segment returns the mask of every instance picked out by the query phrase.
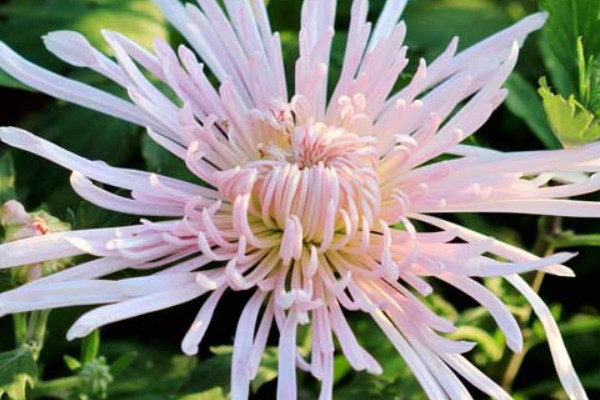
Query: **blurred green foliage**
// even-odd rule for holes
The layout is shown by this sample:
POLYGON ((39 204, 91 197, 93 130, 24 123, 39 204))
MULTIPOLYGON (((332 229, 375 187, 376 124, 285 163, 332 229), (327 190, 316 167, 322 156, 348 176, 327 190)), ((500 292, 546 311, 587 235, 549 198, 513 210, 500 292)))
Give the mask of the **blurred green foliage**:
MULTIPOLYGON (((458 35, 463 49, 539 8, 550 11, 550 19, 542 34, 533 35, 522 51, 519 67, 506 85, 510 93, 505 105, 481 131, 476 143, 501 149, 555 148, 576 145, 599 138, 600 98, 600 3, 596 0, 483 0, 412 0, 405 11, 412 62, 407 71, 413 70, 419 56, 430 60, 442 51, 453 36, 458 35), (538 79, 547 76, 538 95, 538 79)), ((215 323, 198 360, 178 353, 177 345, 197 304, 171 312, 185 314, 181 319, 167 318, 168 324, 160 333, 152 316, 121 328, 108 327, 101 343, 97 333, 83 342, 79 358, 76 349, 61 338, 76 311, 54 310, 49 327, 51 334, 38 363, 26 346, 15 347, 5 339, 0 344, 0 391, 12 399, 24 399, 26 386, 36 384, 28 398, 89 399, 105 397, 118 400, 222 400, 228 397, 232 330, 225 324, 215 323)), ((9 0, 0 2, 0 38, 31 59, 61 73, 123 96, 123 90, 89 71, 75 70, 61 63, 43 48, 40 37, 48 31, 71 29, 82 32, 100 49, 107 50, 100 29, 114 29, 150 48, 155 38, 167 39, 175 46, 182 41, 149 0, 9 0)), ((176 159, 149 139, 139 127, 33 93, 0 71, 0 85, 10 102, 0 113, 2 125, 20 125, 84 156, 119 166, 144 169, 186 179, 194 179, 176 159)), ((16 197, 31 208, 46 208, 78 229, 125 224, 135 221, 80 201, 69 188, 67 172, 25 153, 4 150, 0 156, 0 201, 16 197)), ((549 281, 542 295, 563 307, 553 307, 575 363, 592 397, 600 395, 600 352, 589 350, 600 343, 600 319, 595 291, 597 257, 592 255, 572 265, 582 274, 579 282, 549 281)), ((335 362, 336 399, 424 399, 423 393, 402 359, 369 318, 348 314, 358 338, 385 368, 381 377, 353 371, 341 355, 335 362)), ((469 357, 497 380, 501 380, 509 356, 503 337, 485 310, 446 287, 437 286, 438 294, 425 300, 437 312, 456 322, 460 328, 452 337, 479 343, 469 357)), ((519 399, 565 398, 553 372, 540 324, 526 325, 527 355, 523 369, 514 385, 519 399)), ((293 87, 294 61, 298 54, 299 0, 271 0, 269 6, 273 27, 281 32, 289 87, 293 87)), ((464 214, 459 222, 511 243, 531 247, 536 233, 534 219, 484 217, 464 214)), ((257 379, 251 388, 257 399, 273 398, 274 381, 277 377, 277 348, 269 347, 257 379)), ((351 0, 340 0, 330 79, 335 83, 342 65, 351 0)), ((526 322, 527 310, 522 298, 499 279, 487 279, 484 284, 507 302, 519 320, 526 322)), ((588 235, 568 234, 555 238, 557 247, 579 245, 598 246, 599 223, 569 226, 588 235)), ((308 374, 299 374, 301 399, 315 399, 318 388, 308 374)), ((11 334, 11 321, 5 318, 0 323, 0 333, 4 339, 11 334)), ((370 14, 373 19, 382 10, 383 0, 372 0, 370 14)), ((236 318, 228 308, 216 316, 222 322, 236 318)), ((407 72, 399 84, 411 77, 407 72)))

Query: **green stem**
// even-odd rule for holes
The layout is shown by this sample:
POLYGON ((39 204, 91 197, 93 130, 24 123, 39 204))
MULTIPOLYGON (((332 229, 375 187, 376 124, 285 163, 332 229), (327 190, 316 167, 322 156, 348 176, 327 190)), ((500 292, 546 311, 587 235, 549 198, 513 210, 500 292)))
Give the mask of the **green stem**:
POLYGON ((30 315, 29 322, 24 342, 32 347, 34 358, 37 360, 43 347, 47 323, 50 312, 49 310, 43 310, 39 311, 33 311, 30 315))
POLYGON ((54 397, 62 397, 74 389, 80 387, 82 380, 82 378, 78 376, 74 376, 70 377, 60 378, 48 381, 40 381, 36 383, 35 388, 31 391, 29 395, 31 399, 54 397))
POLYGON ((561 248, 583 246, 600 246, 600 235, 596 234, 582 235, 576 235, 571 232, 565 232, 555 236, 551 238, 552 243, 555 248, 561 248))
POLYGON ((27 332, 27 317, 25 313, 19 313, 13 315, 13 321, 15 341, 17 346, 21 345, 25 340, 27 332))
MULTIPOLYGON (((562 221, 560 217, 541 218, 535 245, 533 249, 534 253, 540 256, 547 256, 553 253, 556 248, 552 239, 558 235, 561 229, 561 225, 562 221)), ((528 351, 531 347, 530 344, 529 335, 526 330, 524 333, 524 345, 521 353, 512 353, 506 365, 505 371, 502 380, 502 386, 509 394, 512 390, 512 387, 528 351)), ((532 289, 537 293, 540 291, 545 275, 544 271, 536 271, 530 282, 532 289)), ((521 322, 521 328, 528 328, 532 313, 532 307, 528 304, 525 308, 521 322)))

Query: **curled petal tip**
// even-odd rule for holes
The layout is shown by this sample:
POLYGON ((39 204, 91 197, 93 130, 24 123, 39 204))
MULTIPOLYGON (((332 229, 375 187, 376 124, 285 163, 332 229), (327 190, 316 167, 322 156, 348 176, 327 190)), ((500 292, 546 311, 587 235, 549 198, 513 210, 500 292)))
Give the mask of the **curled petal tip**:
POLYGON ((93 328, 92 326, 77 323, 71 327, 67 333, 67 340, 71 341, 75 339, 82 338, 88 335, 92 332, 93 328))
POLYGON ((96 63, 96 57, 92 48, 88 40, 80 33, 72 31, 54 31, 43 36, 42 39, 47 50, 66 62, 79 67, 86 67, 96 63))
POLYGON ((523 342, 521 334, 520 336, 519 334, 518 338, 511 337, 507 337, 506 339, 507 345, 514 353, 516 353, 520 354, 523 350, 523 342))
POLYGON ((183 353, 189 356, 195 356, 197 355, 199 350, 197 345, 192 345, 194 344, 187 343, 184 341, 181 346, 183 353))
POLYGON ((19 148, 23 148, 36 145, 40 142, 38 138, 34 135, 22 129, 17 128, 13 127, 2 127, 0 130, 0 140, 10 146, 19 148))

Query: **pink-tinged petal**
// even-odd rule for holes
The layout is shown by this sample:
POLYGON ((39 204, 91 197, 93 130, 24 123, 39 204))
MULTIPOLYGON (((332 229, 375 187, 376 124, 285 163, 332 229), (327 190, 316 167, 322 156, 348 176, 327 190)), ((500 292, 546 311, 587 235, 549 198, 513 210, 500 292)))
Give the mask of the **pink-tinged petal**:
POLYGON ((193 355, 197 354, 199 344, 202 340, 207 330, 217 305, 226 288, 224 285, 221 288, 215 289, 205 302, 202 307, 192 325, 186 334, 182 342, 181 347, 184 353, 188 355, 193 355))
POLYGON ((586 400, 588 397, 577 375, 567 351, 558 327, 548 307, 534 290, 520 277, 515 275, 507 278, 510 283, 528 300, 543 326, 546 333, 547 339, 557 371, 559 377, 565 391, 570 399, 579 399, 586 400))
POLYGON ((274 315, 273 311, 274 301, 271 297, 264 312, 256 334, 252 348, 248 358, 246 369, 248 379, 255 379, 258 373, 262 356, 266 347, 267 342, 270 330, 272 326, 274 315))
POLYGON ((172 275, 168 281, 155 276, 125 279, 116 281, 90 280, 72 280, 54 283, 46 283, 38 282, 34 285, 26 286, 0 294, 0 308, 4 314, 10 314, 42 309, 48 309, 72 306, 122 302, 134 298, 150 295, 157 292, 163 292, 179 288, 195 281, 195 274, 189 273, 172 275))
POLYGON ((67 269, 40 279, 35 282, 37 284, 47 284, 77 280, 77 281, 94 279, 109 275, 126 268, 135 268, 136 264, 127 259, 120 257, 113 257, 111 258, 102 258, 93 260, 67 269))
POLYGON ((132 227, 110 228, 71 232, 64 232, 35 237, 23 240, 7 243, 0 245, 0 268, 6 268, 23 265, 81 255, 86 253, 85 247, 87 243, 91 247, 94 242, 106 243, 109 240, 121 235, 134 234, 145 231, 147 228, 143 226, 130 226, 132 227))
POLYGON ((503 202, 497 202, 491 201, 483 203, 447 204, 441 207, 428 207, 418 211, 425 213, 469 213, 473 212, 492 213, 507 213, 572 217, 587 218, 600 218, 600 205, 596 202, 569 200, 508 200, 503 202))
POLYGON ((523 339, 519 325, 514 317, 503 303, 488 289, 484 286, 473 280, 468 278, 444 274, 438 277, 449 283, 477 301, 489 312, 505 335, 508 346, 514 351, 518 353, 522 351, 523 345, 523 339))
POLYGON ((255 328, 261 306, 267 294, 261 291, 257 291, 249 301, 243 311, 238 321, 234 342, 231 370, 231 392, 232 400, 243 400, 248 398, 250 380, 247 375, 247 366, 252 349, 255 328))
POLYGON ((321 388, 319 396, 319 400, 333 400, 334 371, 334 357, 333 353, 327 353, 323 355, 324 359, 324 367, 323 376, 321 384, 321 388))
POLYGON ((150 216, 173 217, 180 217, 184 215, 184 205, 178 205, 168 206, 142 202, 133 199, 129 199, 113 194, 94 185, 91 181, 81 174, 75 171, 71 176, 71 184, 76 193, 81 197, 105 209, 129 214, 150 216))
POLYGON ((381 40, 389 36, 398 23, 398 21, 407 4, 407 0, 396 0, 394 1, 386 1, 384 8, 377 22, 369 43, 369 49, 373 49, 381 40))
POLYGON ((82 83, 66 78, 37 66, 22 58, 5 44, 0 42, 0 67, 16 79, 35 89, 52 96, 88 108, 143 126, 149 125, 151 121, 132 104, 122 99, 82 83))
POLYGON ((176 0, 153 0, 161 9, 171 24, 179 30, 179 31, 202 57, 209 66, 215 75, 221 80, 227 76, 222 61, 217 58, 206 39, 204 38, 200 29, 191 19, 186 9, 180 1, 176 0))
POLYGON ((7 144, 30 152, 47 159, 72 171, 77 171, 88 178, 117 187, 142 192, 156 192, 157 187, 161 183, 174 191, 182 191, 183 196, 205 195, 214 196, 214 191, 189 183, 140 171, 111 167, 100 161, 91 161, 76 155, 24 130, 16 128, 0 128, 0 140, 7 144))
POLYGON ((295 399, 297 395, 296 362, 296 347, 297 329, 298 323, 297 316, 295 311, 290 311, 280 332, 279 349, 278 374, 277 391, 277 399, 295 399))
MULTIPOLYGON (((467 241, 476 241, 488 239, 486 236, 445 220, 427 215, 421 214, 411 216, 411 218, 422 221, 442 229, 455 232, 457 236, 467 241)), ((529 262, 542 260, 542 259, 526 251, 506 243, 495 240, 492 243, 488 251, 496 255, 515 262, 529 262)), ((574 275, 573 271, 567 267, 560 265, 551 265, 540 269, 545 272, 553 274, 558 276, 573 277, 574 275)))
POLYGON ((432 399, 438 399, 442 400, 448 398, 435 378, 431 374, 427 367, 419 356, 402 335, 394 326, 382 310, 377 310, 370 314, 379 327, 380 327, 410 368, 426 393, 432 399))
POLYGON ((203 295, 207 290, 194 281, 185 285, 180 285, 176 288, 162 291, 123 301, 116 304, 101 307, 86 313, 77 320, 70 329, 67 334, 67 338, 70 340, 87 336, 92 331, 102 326, 119 321, 168 308, 188 302, 203 295))
POLYGON ((302 6, 301 28, 299 41, 300 47, 300 56, 296 64, 296 95, 305 97, 308 101, 311 112, 317 120, 321 120, 324 116, 326 108, 326 97, 330 54, 334 31, 333 29, 335 17, 336 0, 306 0, 302 6))
POLYGON ((521 45, 529 34, 541 28, 545 23, 548 17, 548 13, 543 12, 530 15, 517 23, 461 52, 448 61, 440 64, 433 63, 431 69, 428 85, 433 85, 453 74, 472 65, 477 64, 484 57, 499 53, 510 48, 515 41, 521 45))
POLYGON ((427 345, 427 342, 420 342, 415 339, 410 341, 414 349, 426 364, 429 369, 438 381, 443 389, 451 400, 466 400, 473 399, 472 397, 464 385, 456 375, 440 357, 436 352, 430 350, 427 345))
POLYGON ((513 400, 511 396, 507 393, 497 384, 489 378, 469 362, 464 356, 456 354, 440 354, 440 356, 446 363, 466 380, 474 386, 494 399, 501 400, 513 400))
POLYGON ((44 43, 47 49, 62 60, 72 65, 79 67, 86 67, 106 76, 120 85, 125 87, 128 83, 127 79, 116 63, 92 46, 86 38, 82 34, 72 31, 57 31, 49 33, 43 37, 44 43))

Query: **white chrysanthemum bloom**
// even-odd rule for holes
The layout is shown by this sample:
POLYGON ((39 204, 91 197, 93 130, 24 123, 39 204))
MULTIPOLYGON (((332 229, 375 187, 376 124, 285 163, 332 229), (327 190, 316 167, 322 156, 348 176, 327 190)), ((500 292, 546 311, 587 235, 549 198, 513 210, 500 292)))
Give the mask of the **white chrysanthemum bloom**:
POLYGON ((68 338, 79 338, 106 324, 169 307, 208 295, 181 346, 186 354, 195 354, 221 297, 228 289, 254 292, 240 318, 234 344, 231 387, 233 399, 246 399, 273 325, 280 331, 278 399, 296 399, 296 366, 322 381, 321 399, 332 399, 335 337, 353 369, 381 373, 379 363, 361 347, 342 310, 367 312, 397 349, 431 399, 471 399, 463 379, 496 399, 510 399, 509 395, 462 356, 475 344, 444 337, 456 327, 427 308, 419 297, 432 293, 431 280, 441 280, 472 297, 489 311, 506 336, 508 347, 519 353, 523 340, 517 322, 501 301, 476 279, 501 275, 524 295, 544 325, 561 382, 571 399, 586 399, 548 307, 518 274, 535 270, 566 276, 573 273, 561 264, 573 255, 562 253, 544 259, 438 218, 430 213, 491 212, 600 217, 600 205, 565 199, 599 189, 600 164, 598 144, 568 150, 519 153, 502 153, 459 144, 476 131, 507 95, 502 86, 516 64, 519 46, 528 34, 542 26, 547 16, 539 13, 458 54, 456 39, 429 66, 422 60, 411 82, 397 93, 390 93, 406 65, 405 26, 399 19, 406 1, 388 1, 373 29, 367 18, 368 0, 354 0, 342 75, 328 98, 328 71, 336 4, 334 0, 304 1, 294 96, 288 96, 279 35, 272 33, 263 0, 225 0, 225 11, 213 0, 183 5, 177 0, 155 0, 197 53, 182 45, 176 52, 159 40, 151 53, 116 32, 103 32, 116 58, 101 54, 76 32, 54 32, 44 39, 49 50, 72 65, 94 69, 127 89, 129 101, 44 70, 24 60, 5 45, 0 45, 0 66, 17 79, 47 94, 144 126, 155 141, 181 159, 198 178, 197 184, 86 160, 20 129, 6 128, 0 131, 4 143, 36 154, 73 171, 72 184, 78 194, 97 205, 117 212, 161 218, 134 226, 50 234, 0 246, 0 268, 86 254, 97 258, 1 295, 0 304, 3 314, 75 305, 108 304, 82 315, 69 332, 68 338), (304 360, 296 348, 298 325, 311 324, 311 359, 304 360), (150 271, 148 276, 114 281, 99 279, 126 268, 150 271), (167 85, 180 101, 173 102, 146 77, 148 72, 167 85), (438 228, 435 233, 418 233, 410 222, 417 220, 438 228), (129 199, 108 191, 92 181, 131 192, 129 199), (214 88, 204 71, 205 64, 221 84, 214 88), (455 155, 451 160, 435 162, 443 154, 455 155))

